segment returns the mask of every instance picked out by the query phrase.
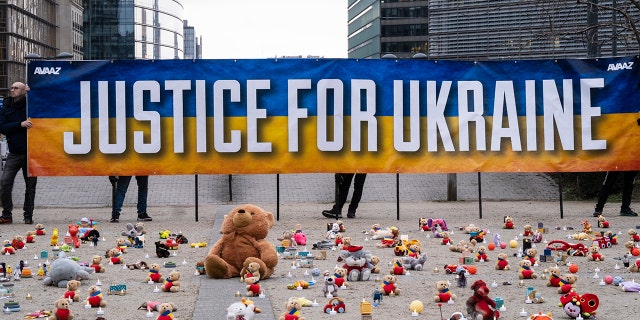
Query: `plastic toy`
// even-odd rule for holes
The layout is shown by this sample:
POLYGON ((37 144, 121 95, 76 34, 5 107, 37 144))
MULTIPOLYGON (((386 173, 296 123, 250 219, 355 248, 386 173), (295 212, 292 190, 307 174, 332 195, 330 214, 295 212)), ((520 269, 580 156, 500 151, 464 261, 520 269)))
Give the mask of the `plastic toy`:
POLYGON ((79 248, 80 246, 80 242, 78 236, 78 226, 74 224, 70 224, 68 227, 68 231, 69 235, 71 238, 71 243, 75 248, 79 248))
POLYGON ((346 310, 346 306, 342 299, 338 297, 332 297, 324 308, 324 312, 328 314, 332 312, 330 311, 334 311, 337 313, 344 313, 346 310))
POLYGON ((584 244, 580 243, 573 244, 562 240, 553 240, 548 243, 546 248, 550 250, 558 251, 562 251, 566 252, 569 256, 584 256, 590 251, 584 244))

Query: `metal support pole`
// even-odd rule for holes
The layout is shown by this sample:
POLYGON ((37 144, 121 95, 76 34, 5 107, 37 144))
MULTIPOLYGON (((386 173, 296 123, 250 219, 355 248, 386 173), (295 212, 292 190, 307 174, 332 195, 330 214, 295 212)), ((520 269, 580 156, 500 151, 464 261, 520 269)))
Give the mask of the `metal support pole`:
POLYGON ((109 176, 112 187, 112 215, 115 211, 115 203, 116 189, 117 177, 114 176, 113 178, 109 176))
POLYGON ((400 220, 400 200, 399 181, 399 173, 396 173, 396 198, 397 220, 400 220))
POLYGON ((277 200, 276 198, 277 204, 276 213, 277 221, 279 221, 279 217, 280 213, 279 209, 280 207, 280 174, 276 174, 276 185, 277 191, 276 196, 277 194, 277 200))
POLYGON ((195 180, 194 178, 195 184, 195 221, 197 222, 199 218, 199 213, 198 209, 199 205, 198 198, 198 176, 199 175, 195 174, 195 180))
POLYGON ((447 201, 457 201, 457 174, 455 173, 451 173, 447 174, 447 201))
POLYGON ((559 193, 560 211, 560 217, 562 220, 564 215, 563 212, 563 181, 562 183, 563 177, 561 172, 559 175, 559 193))
POLYGON ((478 194, 479 212, 479 219, 482 219, 483 214, 482 213, 482 194, 481 189, 482 191, 481 184, 481 172, 478 172, 478 194))
POLYGON ((229 198, 229 202, 233 202, 232 185, 232 174, 229 174, 228 177, 228 184, 229 198))

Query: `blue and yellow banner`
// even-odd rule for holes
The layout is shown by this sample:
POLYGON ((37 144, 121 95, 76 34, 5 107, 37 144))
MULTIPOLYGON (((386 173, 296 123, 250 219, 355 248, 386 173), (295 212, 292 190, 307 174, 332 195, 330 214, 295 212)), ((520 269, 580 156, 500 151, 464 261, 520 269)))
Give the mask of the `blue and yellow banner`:
POLYGON ((66 61, 32 61, 28 63, 28 114, 35 126, 29 130, 29 174, 39 176, 139 175, 258 173, 364 172, 373 173, 532 172, 562 172, 640 169, 640 127, 638 121, 640 108, 639 65, 635 56, 606 59, 468 62, 452 61, 368 59, 176 60, 66 61))

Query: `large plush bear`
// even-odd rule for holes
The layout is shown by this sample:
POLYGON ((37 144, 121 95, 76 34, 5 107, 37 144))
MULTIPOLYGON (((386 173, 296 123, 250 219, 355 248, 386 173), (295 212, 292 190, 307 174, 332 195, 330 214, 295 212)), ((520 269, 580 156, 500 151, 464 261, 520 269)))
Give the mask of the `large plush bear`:
POLYGON ((251 204, 245 204, 235 208, 226 215, 221 227, 222 235, 209 252, 205 259, 205 271, 209 277, 218 279, 223 278, 240 277, 243 266, 253 262, 258 263, 260 267, 259 272, 262 279, 270 278, 278 261, 277 253, 274 246, 265 239, 275 222, 273 214, 251 204))
POLYGON ((472 320, 478 320, 499 319, 500 315, 499 311, 496 308, 496 302, 492 299, 488 297, 489 289, 484 281, 480 280, 476 280, 471 287, 474 293, 466 302, 467 312, 472 320))

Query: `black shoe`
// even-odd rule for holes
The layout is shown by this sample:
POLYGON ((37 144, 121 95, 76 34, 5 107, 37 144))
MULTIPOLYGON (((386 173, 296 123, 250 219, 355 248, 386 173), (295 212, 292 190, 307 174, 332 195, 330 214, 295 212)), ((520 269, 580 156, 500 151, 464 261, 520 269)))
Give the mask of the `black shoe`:
POLYGON ((24 217, 24 223, 27 224, 33 224, 33 221, 32 217, 24 217))
POLYGON ((119 223, 119 218, 117 217, 112 217, 110 221, 112 223, 119 223))
POLYGON ((355 210, 353 211, 348 211, 347 218, 354 218, 356 217, 356 213, 355 210))
POLYGON ((630 208, 625 208, 627 209, 621 209, 620 214, 622 216, 638 216, 638 213, 637 213, 630 208))
POLYGON ((341 213, 339 212, 335 212, 331 210, 324 210, 323 212, 322 210, 322 215, 328 218, 341 219, 342 217, 341 213))
POLYGON ((147 213, 143 213, 145 214, 142 214, 137 217, 137 221, 151 221, 153 220, 150 216, 149 217, 147 213))
POLYGON ((600 210, 596 209, 593 213, 593 217, 597 217, 603 213, 602 210, 600 210))
POLYGON ((10 217, 4 216, 0 216, 0 224, 11 224, 12 222, 12 217, 8 216, 10 217))

